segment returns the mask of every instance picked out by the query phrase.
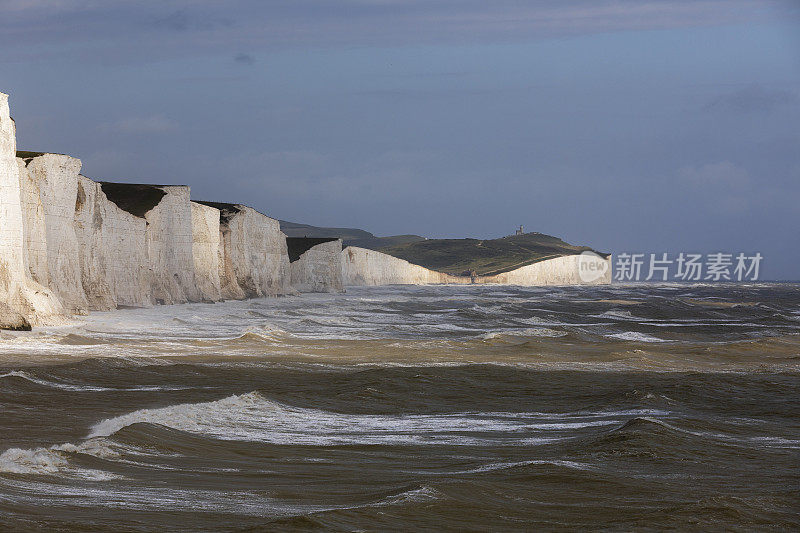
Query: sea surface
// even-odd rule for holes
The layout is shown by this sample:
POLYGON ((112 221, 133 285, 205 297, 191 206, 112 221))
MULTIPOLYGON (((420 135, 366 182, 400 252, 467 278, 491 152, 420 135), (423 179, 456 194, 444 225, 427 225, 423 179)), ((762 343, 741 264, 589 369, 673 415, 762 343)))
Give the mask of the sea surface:
POLYGON ((752 285, 642 285, 595 288, 529 288, 486 286, 439 286, 352 288, 345 293, 134 309, 92 314, 72 324, 29 332, 0 332, 0 530, 121 531, 434 530, 800 530, 800 284, 752 285))

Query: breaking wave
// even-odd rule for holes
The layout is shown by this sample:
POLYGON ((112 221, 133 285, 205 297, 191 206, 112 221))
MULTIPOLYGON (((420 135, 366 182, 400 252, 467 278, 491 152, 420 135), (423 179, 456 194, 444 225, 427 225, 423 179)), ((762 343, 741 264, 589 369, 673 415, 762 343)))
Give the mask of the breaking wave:
POLYGON ((181 404, 154 409, 144 409, 101 421, 92 427, 89 437, 109 436, 132 424, 143 423, 156 424, 179 430, 226 440, 254 441, 275 444, 299 444, 323 446, 360 444, 473 445, 496 443, 523 445, 545 442, 560 438, 559 431, 613 425, 618 421, 591 416, 553 420, 551 415, 531 413, 465 413, 418 415, 380 415, 346 414, 316 409, 296 407, 270 400, 257 391, 209 402, 181 404))
POLYGON ((83 317, 80 325, 0 334, 0 530, 47 528, 125 530, 133 523, 147 530, 225 530, 233 523, 242 528, 346 530, 437 529, 579 529, 587 527, 587 508, 605 529, 641 529, 645 519, 656 529, 691 529, 705 512, 719 529, 757 529, 767 523, 784 530, 798 530, 791 489, 800 437, 794 426, 800 359, 800 286, 741 289, 704 287, 513 288, 449 287, 355 288, 344 294, 120 310, 83 317), (717 505, 718 495, 738 495, 717 505))
POLYGON ((31 375, 23 371, 12 371, 4 374, 0 374, 0 379, 11 378, 21 379, 40 386, 74 392, 98 392, 119 391, 132 392, 137 391, 146 392, 176 390, 184 390, 188 388, 183 386, 138 386, 126 388, 105 387, 93 385, 73 384, 42 379, 31 375))
POLYGON ((481 335, 480 338, 485 341, 511 341, 529 338, 554 338, 568 336, 569 332, 543 327, 537 327, 533 328, 528 328, 513 330, 513 329, 490 332, 481 335))
POLYGON ((625 332, 610 334, 606 335, 606 337, 613 338, 625 341, 630 341, 650 343, 654 343, 669 342, 666 340, 639 332, 627 331, 625 332))
POLYGON ((121 478, 123 477, 106 471, 75 466, 69 461, 70 455, 81 454, 103 459, 117 458, 119 454, 107 439, 90 439, 78 445, 67 443, 46 448, 42 447, 30 449, 11 448, 0 454, 0 473, 26 475, 56 475, 96 481, 102 481, 121 478))

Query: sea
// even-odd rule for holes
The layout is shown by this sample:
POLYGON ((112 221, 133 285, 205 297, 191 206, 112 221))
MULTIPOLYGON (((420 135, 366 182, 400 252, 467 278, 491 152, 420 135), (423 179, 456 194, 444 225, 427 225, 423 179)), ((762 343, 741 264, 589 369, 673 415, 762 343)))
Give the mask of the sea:
POLYGON ((800 284, 777 284, 615 285, 600 287, 424 286, 355 287, 342 294, 325 294, 95 312, 70 324, 24 332, 0 332, 0 531, 444 531, 633 530, 800 531, 800 284))

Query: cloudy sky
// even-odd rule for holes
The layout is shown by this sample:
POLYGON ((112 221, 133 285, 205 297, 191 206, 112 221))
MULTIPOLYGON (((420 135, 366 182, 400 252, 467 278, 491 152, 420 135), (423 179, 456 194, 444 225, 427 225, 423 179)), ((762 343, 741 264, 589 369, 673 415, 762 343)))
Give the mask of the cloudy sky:
POLYGON ((246 203, 274 217, 318 225, 360 227, 381 235, 415 233, 431 237, 498 237, 512 232, 519 225, 612 252, 762 252, 766 277, 800 280, 800 2, 789 0, 556 0, 534 1, 504 0, 156 0, 0 0, 0 91, 9 93, 21 149, 66 153, 82 159, 84 175, 105 180, 191 185, 193 198, 246 203))

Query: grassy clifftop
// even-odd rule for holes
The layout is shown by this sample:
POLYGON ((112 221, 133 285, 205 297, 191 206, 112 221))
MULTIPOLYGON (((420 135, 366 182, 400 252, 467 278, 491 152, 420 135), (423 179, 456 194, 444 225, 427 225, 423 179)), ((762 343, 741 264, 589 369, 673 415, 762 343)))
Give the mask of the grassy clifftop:
POLYGON ((379 251, 431 269, 456 275, 468 275, 472 271, 479 275, 491 275, 512 270, 543 260, 561 256, 575 254, 590 250, 589 247, 571 245, 555 237, 539 233, 527 233, 522 235, 518 235, 489 240, 469 239, 433 239, 379 248, 379 251))
POLYGON ((385 237, 378 237, 367 231, 353 228, 320 227, 285 221, 280 221, 281 231, 289 237, 318 237, 339 238, 343 239, 343 246, 354 246, 377 250, 379 248, 399 245, 412 242, 425 240, 425 238, 417 235, 400 235, 385 237))
POLYGON ((571 245, 556 237, 540 233, 529 233, 494 239, 428 239, 415 235, 401 235, 386 237, 378 237, 367 231, 351 228, 326 228, 281 221, 281 229, 288 237, 334 237, 343 239, 343 246, 356 246, 376 250, 430 269, 456 275, 468 275, 473 271, 479 275, 491 275, 509 271, 546 259, 589 251, 589 247, 571 245))

